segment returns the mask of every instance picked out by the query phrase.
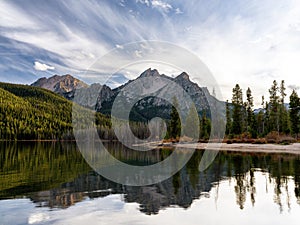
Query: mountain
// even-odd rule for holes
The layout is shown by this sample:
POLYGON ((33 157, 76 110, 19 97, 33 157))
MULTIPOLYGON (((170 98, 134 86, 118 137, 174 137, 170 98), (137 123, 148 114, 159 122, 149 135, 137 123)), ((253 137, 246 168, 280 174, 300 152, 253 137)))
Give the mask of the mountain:
POLYGON ((55 75, 49 78, 45 78, 45 77, 39 79, 30 86, 39 87, 40 87, 54 92, 63 96, 68 99, 72 99, 74 97, 74 93, 76 89, 87 88, 88 86, 87 84, 80 80, 75 78, 68 74, 67 75, 59 76, 60 75, 55 75))
MULTIPOLYGON (((0 82, 0 140, 28 140, 47 139, 51 140, 58 139, 66 139, 73 138, 72 131, 72 115, 73 103, 65 98, 51 91, 42 88, 25 85, 12 84, 0 82)), ((109 120, 99 113, 97 113, 97 124, 108 124, 109 120)), ((85 109, 79 111, 84 113, 81 115, 84 119, 89 111, 85 109)))
MULTIPOLYGON (((140 86, 137 86, 136 89, 126 96, 123 97, 124 101, 129 101, 136 98, 135 93, 142 93, 144 92, 143 88, 150 88, 145 86, 151 86, 151 88, 156 89, 157 96, 163 96, 172 98, 173 95, 178 96, 183 93, 178 93, 179 90, 173 85, 167 86, 173 82, 180 86, 188 94, 195 105, 199 114, 201 114, 205 111, 208 116, 210 116, 210 105, 216 105, 216 107, 224 106, 224 103, 219 101, 211 95, 206 87, 199 87, 197 83, 192 82, 188 74, 184 72, 174 78, 161 74, 155 69, 148 68, 140 76, 133 80, 129 81, 123 85, 110 91, 111 98, 96 104, 96 110, 105 114, 109 114, 116 97, 120 92, 128 87, 133 82, 140 82, 140 86), (154 80, 160 78, 164 78, 165 84, 160 85, 160 87, 154 87, 158 84, 154 82, 148 84, 142 81, 143 78, 151 78, 154 80), (169 80, 172 82, 166 82, 169 80)), ((132 107, 130 115, 130 120, 141 121, 146 121, 155 117, 159 117, 169 119, 172 105, 163 99, 158 97, 149 96, 140 100, 132 107)), ((183 111, 188 112, 190 107, 184 102, 179 102, 179 105, 183 106, 183 111)))
MULTIPOLYGON (((210 115, 210 105, 215 105, 219 106, 224 103, 219 101, 211 95, 206 87, 201 87, 196 83, 192 82, 188 74, 184 72, 174 78, 161 74, 155 69, 149 68, 142 73, 135 80, 130 80, 126 83, 114 89, 112 89, 105 85, 96 84, 88 85, 81 81, 69 75, 60 76, 56 75, 47 79, 48 78, 41 78, 31 85, 34 86, 45 88, 63 96, 68 99, 73 100, 77 93, 76 102, 85 107, 92 108, 99 112, 110 115, 112 106, 116 98, 123 88, 127 88, 133 81, 138 82, 143 80, 141 79, 151 77, 155 79, 164 78, 165 81, 170 80, 182 87, 184 91, 188 94, 194 103, 199 114, 201 114, 205 111, 208 116, 210 115)), ((163 99, 158 97, 148 96, 137 102, 132 108, 130 115, 130 119, 137 121, 146 121, 154 117, 159 117, 169 119, 169 117, 172 105, 163 99)), ((137 97, 133 92, 133 96, 126 96, 123 101, 129 101, 137 97)), ((169 91, 163 90, 165 95, 170 95, 175 91, 171 88, 169 91)), ((139 91, 143 93, 143 87, 139 87, 139 91)), ((190 106, 184 106, 187 112, 190 106)), ((179 102, 180 106, 184 104, 183 102, 179 102)), ((166 84, 172 82, 166 82, 166 84)), ((142 84, 147 85, 151 84, 142 84)))

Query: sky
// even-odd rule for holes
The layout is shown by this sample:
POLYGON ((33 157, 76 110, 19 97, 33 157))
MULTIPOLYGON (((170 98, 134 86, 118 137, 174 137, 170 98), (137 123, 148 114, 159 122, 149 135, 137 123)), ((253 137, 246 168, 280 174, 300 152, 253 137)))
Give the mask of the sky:
MULTIPOLYGON (((288 96, 292 88, 299 89, 300 61, 300 1, 296 0, 210 0, 191 0, 187 1, 171 0, 107 0, 95 1, 55 0, 51 1, 41 0, 0 0, 0 81, 29 84, 41 77, 47 77, 57 74, 70 74, 88 83, 93 83, 93 77, 85 73, 93 64, 114 49, 121 49, 129 43, 144 41, 162 41, 174 44, 189 51, 197 56, 209 69, 220 87, 223 100, 231 99, 234 84, 239 83, 244 92, 249 86, 253 92, 256 108, 260 105, 262 95, 268 96, 268 90, 275 79, 279 82, 285 80, 288 96)), ((139 67, 128 69, 114 76, 111 86, 116 86, 140 75, 148 65, 144 64, 139 67)), ((170 75, 177 75, 181 72, 171 67, 158 67, 160 72, 170 75)), ((106 72, 98 68, 94 72, 100 75, 106 72)), ((190 74, 191 79, 196 81, 196 74, 190 74)))

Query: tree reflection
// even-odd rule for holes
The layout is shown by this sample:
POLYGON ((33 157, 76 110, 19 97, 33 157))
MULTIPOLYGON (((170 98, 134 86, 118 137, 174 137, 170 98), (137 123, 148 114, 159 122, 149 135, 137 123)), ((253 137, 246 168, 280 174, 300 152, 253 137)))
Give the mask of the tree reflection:
MULTIPOLYGON (((266 193, 269 185, 274 188, 274 203, 278 204, 280 212, 285 207, 291 210, 291 194, 288 186, 293 181, 295 185, 294 194, 300 204, 300 169, 299 156, 283 154, 260 154, 224 152, 219 153, 213 164, 206 171, 199 173, 198 166, 204 151, 196 151, 186 166, 172 177, 158 184, 141 187, 133 187, 117 184, 108 180, 92 171, 76 148, 75 143, 44 142, 30 143, 11 143, 1 142, 0 147, 0 199, 6 199, 24 195, 30 198, 37 206, 55 208, 66 208, 87 198, 99 198, 114 194, 123 194, 125 202, 135 202, 140 204, 140 211, 148 215, 155 214, 167 207, 178 206, 184 208, 189 208, 195 199, 211 196, 210 192, 214 188, 218 191, 219 184, 223 181, 231 179, 234 183, 234 191, 238 207, 243 210, 248 199, 254 207, 256 200, 256 190, 257 174, 266 174, 266 193)), ((125 162, 136 165, 149 165, 164 159, 173 152, 169 149, 163 149, 146 152, 138 152, 129 150, 117 143, 107 144, 112 155, 125 162)))

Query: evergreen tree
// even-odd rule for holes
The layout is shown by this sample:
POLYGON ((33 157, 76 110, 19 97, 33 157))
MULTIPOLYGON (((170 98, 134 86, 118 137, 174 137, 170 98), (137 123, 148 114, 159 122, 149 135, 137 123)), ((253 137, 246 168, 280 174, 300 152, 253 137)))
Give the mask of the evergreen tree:
POLYGON ((253 104, 253 99, 251 90, 248 86, 248 88, 246 92, 247 101, 246 103, 247 119, 247 131, 253 130, 254 117, 253 113, 253 109, 252 109, 254 105, 253 104))
POLYGON ((233 103, 233 111, 232 120, 233 118, 232 127, 232 133, 235 134, 241 134, 242 132, 242 128, 243 120, 242 116, 243 112, 243 103, 242 94, 242 90, 238 84, 237 83, 234 89, 233 87, 232 105, 233 103))
POLYGON ((279 112, 279 130, 280 132, 289 133, 288 115, 287 109, 286 108, 284 104, 284 100, 286 95, 285 90, 286 90, 285 85, 285 83, 283 79, 281 82, 280 89, 279 112))
POLYGON ((211 131, 211 123, 210 119, 206 117, 206 112, 204 109, 203 114, 201 119, 200 128, 201 126, 200 133, 200 138, 205 139, 205 140, 209 139, 211 131))
POLYGON ((296 91, 294 89, 292 93, 290 96, 290 115, 291 127, 293 134, 295 134, 297 138, 297 136, 299 132, 299 122, 300 124, 299 118, 300 104, 300 100, 296 91))
POLYGON ((178 101, 176 97, 174 97, 173 100, 171 112, 170 117, 169 137, 172 138, 177 139, 175 138, 180 137, 181 131, 181 123, 179 115, 177 111, 178 108, 179 110, 179 106, 178 101))
POLYGON ((226 135, 230 135, 231 133, 232 124, 232 120, 230 108, 228 100, 226 102, 226 132, 225 130, 226 134, 226 135))
POLYGON ((275 81, 274 79, 273 84, 269 90, 270 97, 269 108, 270 106, 269 123, 270 131, 278 131, 279 133, 279 104, 280 98, 278 95, 279 88, 276 80, 275 81))

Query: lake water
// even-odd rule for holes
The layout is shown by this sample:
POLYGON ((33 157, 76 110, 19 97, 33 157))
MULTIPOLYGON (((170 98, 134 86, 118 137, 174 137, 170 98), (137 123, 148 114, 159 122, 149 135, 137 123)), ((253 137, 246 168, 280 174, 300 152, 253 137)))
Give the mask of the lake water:
MULTIPOLYGON (((212 165, 204 172, 200 173, 197 168, 204 151, 197 150, 186 166, 179 172, 172 177, 158 184, 142 187, 126 186, 112 182, 94 172, 86 162, 77 149, 75 143, 44 142, 36 143, 24 142, 14 143, 0 142, 0 225, 20 224, 56 224, 67 225, 86 224, 90 225, 99 224, 140 224, 178 224, 182 225, 203 224, 243 224, 256 225, 299 224, 300 206, 300 156, 285 154, 262 154, 220 152, 212 165)), ((109 144, 110 152, 124 161, 139 165, 153 163, 163 159, 170 154, 171 150, 157 150, 146 153, 138 153, 125 149, 117 143, 109 144)))

